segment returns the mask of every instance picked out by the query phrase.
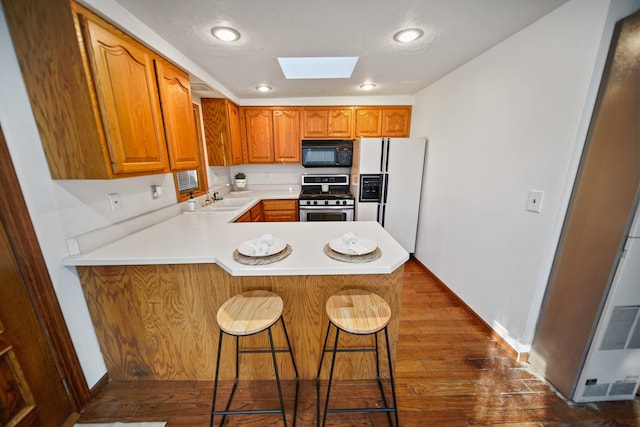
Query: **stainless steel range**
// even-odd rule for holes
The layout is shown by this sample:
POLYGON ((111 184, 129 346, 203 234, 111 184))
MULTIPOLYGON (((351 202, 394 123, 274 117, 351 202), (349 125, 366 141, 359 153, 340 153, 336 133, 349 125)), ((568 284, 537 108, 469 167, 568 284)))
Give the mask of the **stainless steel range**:
POLYGON ((345 174, 333 175, 312 175, 302 174, 301 191, 298 203, 300 221, 354 221, 354 196, 350 193, 349 186, 349 175, 345 174))

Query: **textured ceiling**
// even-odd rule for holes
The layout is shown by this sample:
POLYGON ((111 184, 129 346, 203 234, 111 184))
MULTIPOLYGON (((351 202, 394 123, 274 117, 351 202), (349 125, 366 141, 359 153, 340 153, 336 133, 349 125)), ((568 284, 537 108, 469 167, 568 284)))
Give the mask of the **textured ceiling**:
POLYGON ((377 95, 411 95, 563 4, 567 0, 401 0, 391 1, 369 0, 182 0, 115 0, 121 5, 206 71, 239 99, 377 95), (351 79, 285 80, 276 58, 288 56, 359 56, 351 79), (236 43, 224 43, 210 36, 210 28, 218 25, 233 26, 243 35, 236 43), (404 45, 394 42, 392 37, 395 32, 409 27, 420 27, 426 34, 416 42, 404 45), (378 85, 373 91, 364 93, 358 88, 366 80, 378 85), (254 87, 259 84, 267 84, 275 89, 267 94, 258 93, 254 87))

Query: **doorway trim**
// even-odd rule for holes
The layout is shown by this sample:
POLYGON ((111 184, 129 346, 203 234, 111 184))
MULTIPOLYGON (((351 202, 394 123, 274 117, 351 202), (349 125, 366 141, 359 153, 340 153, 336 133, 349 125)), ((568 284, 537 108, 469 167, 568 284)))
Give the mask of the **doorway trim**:
POLYGON ((58 370, 68 392, 71 404, 78 412, 91 401, 91 395, 60 308, 38 240, 26 205, 1 126, 0 127, 0 162, 3 166, 0 170, 0 190, 0 219, 4 224, 19 267, 36 313, 47 338, 47 343, 53 355, 58 370))

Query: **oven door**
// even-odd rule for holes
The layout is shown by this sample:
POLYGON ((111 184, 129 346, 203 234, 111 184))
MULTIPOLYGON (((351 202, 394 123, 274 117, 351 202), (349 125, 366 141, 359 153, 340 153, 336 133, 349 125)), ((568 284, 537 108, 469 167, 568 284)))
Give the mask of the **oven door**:
POLYGON ((299 210, 299 219, 301 222, 324 221, 354 221, 354 210, 352 207, 348 208, 326 207, 301 207, 299 210))

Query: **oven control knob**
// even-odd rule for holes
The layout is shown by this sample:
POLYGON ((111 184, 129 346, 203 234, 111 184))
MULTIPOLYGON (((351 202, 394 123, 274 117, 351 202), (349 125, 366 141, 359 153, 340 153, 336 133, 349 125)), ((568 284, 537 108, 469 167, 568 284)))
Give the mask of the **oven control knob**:
POLYGON ((342 204, 344 205, 348 204, 347 203, 346 199, 345 202, 344 200, 342 204))
POLYGON ((327 201, 326 199, 324 202, 325 205, 328 205, 329 203, 328 199, 327 201))
POLYGON ((317 205, 317 201, 313 201, 313 204, 316 205, 317 205))
POLYGON ((310 199, 309 201, 308 199, 306 202, 307 205, 310 205, 311 203, 310 199))
POLYGON ((336 205, 339 205, 340 203, 339 199, 337 202, 336 200, 336 205))

